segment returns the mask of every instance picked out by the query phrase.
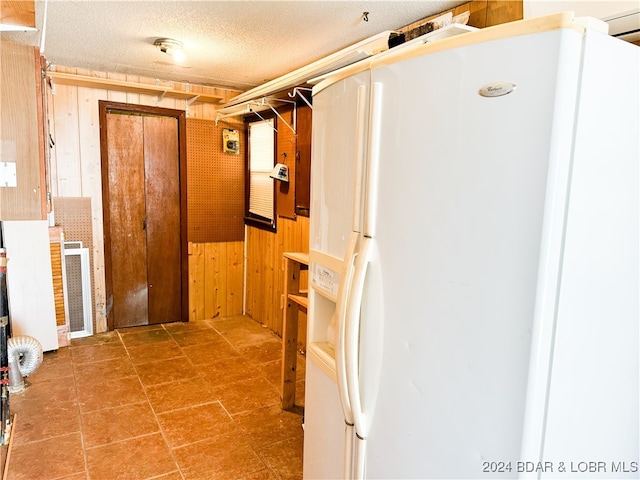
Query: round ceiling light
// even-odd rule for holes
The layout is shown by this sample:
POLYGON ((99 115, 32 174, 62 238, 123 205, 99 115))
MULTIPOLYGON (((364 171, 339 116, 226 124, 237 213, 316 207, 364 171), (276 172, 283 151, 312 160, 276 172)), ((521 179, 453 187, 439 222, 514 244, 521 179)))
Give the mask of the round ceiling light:
POLYGON ((183 43, 177 40, 169 38, 159 38, 154 41, 154 45, 162 52, 167 54, 173 57, 174 61, 178 62, 182 62, 184 60, 183 43))

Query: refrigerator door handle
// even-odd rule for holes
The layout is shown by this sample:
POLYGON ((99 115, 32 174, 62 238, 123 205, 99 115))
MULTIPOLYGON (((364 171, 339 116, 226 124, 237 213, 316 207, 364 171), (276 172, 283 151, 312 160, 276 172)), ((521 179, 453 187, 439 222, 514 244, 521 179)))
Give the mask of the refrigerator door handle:
POLYGON ((343 412, 345 423, 344 479, 352 478, 354 423, 352 405, 347 384, 347 378, 345 352, 345 332, 347 303, 349 298, 357 255, 356 251, 360 236, 357 232, 351 232, 344 261, 336 306, 337 324, 336 354, 335 352, 336 373, 339 396, 343 412))
POLYGON ((352 407, 347 386, 346 360, 345 357, 345 319, 346 315, 348 298, 350 293, 352 281, 354 273, 354 264, 357 257, 356 250, 359 238, 359 234, 353 231, 350 236, 343 266, 343 270, 339 286, 335 313, 336 317, 337 331, 335 359, 336 363, 336 373, 339 393, 345 421, 349 425, 353 425, 352 407))
POLYGON ((381 128, 382 122, 382 106, 383 84, 379 82, 373 82, 371 89, 371 105, 368 154, 366 165, 365 194, 363 218, 363 234, 368 237, 375 237, 377 213, 378 183, 380 156, 380 140, 382 136, 381 128))
POLYGON ((352 231, 357 232, 362 232, 362 218, 361 207, 364 184, 363 184, 365 164, 365 145, 366 110, 368 105, 367 92, 367 85, 360 85, 357 92, 356 135, 355 156, 354 195, 352 231))
POLYGON ((351 292, 348 302, 345 320, 345 346, 344 350, 346 369, 347 386, 349 393, 356 432, 363 439, 367 439, 368 427, 362 405, 359 381, 359 346, 361 309, 368 266, 371 260, 374 243, 372 239, 363 236, 359 253, 357 257, 352 283, 351 292))

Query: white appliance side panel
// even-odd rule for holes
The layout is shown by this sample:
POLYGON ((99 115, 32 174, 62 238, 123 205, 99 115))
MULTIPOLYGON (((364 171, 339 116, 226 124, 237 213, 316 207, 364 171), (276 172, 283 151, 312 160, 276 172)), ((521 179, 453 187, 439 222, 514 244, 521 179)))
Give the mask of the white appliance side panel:
POLYGON ((581 35, 574 31, 554 31, 484 43, 416 58, 372 71, 372 82, 383 82, 383 113, 377 237, 385 318, 380 386, 367 441, 366 478, 513 478, 520 453, 539 262, 549 166, 553 138, 571 141, 572 116, 562 113, 563 123, 554 125, 561 101, 576 98, 581 35), (513 82, 516 90, 503 96, 488 99, 477 94, 481 87, 496 82, 513 82), (492 466, 511 461, 512 471, 495 471, 492 466), (559 87, 557 78, 574 79, 559 87))
POLYGON ((340 81, 314 96, 313 101, 313 123, 311 181, 310 232, 310 248, 343 260, 353 223, 354 184, 356 169, 356 138, 358 87, 369 83, 369 72, 366 71, 340 81))
POLYGON ((7 258, 7 285, 12 334, 14 336, 26 335, 36 338, 41 344, 44 351, 58 350, 58 339, 55 312, 48 221, 2 221, 7 258))
POLYGON ((338 395, 337 384, 312 361, 307 358, 306 367, 304 434, 303 477, 308 480, 321 479, 338 479, 344 476, 345 425, 338 395))
POLYGON ((581 89, 561 285, 548 409, 544 459, 556 462, 574 462, 576 470, 580 461, 601 461, 596 472, 582 472, 583 478, 640 478, 639 416, 640 406, 639 383, 640 376, 639 323, 640 314, 639 237, 640 125, 639 64, 640 48, 601 34, 589 33, 585 40, 584 74, 581 89))

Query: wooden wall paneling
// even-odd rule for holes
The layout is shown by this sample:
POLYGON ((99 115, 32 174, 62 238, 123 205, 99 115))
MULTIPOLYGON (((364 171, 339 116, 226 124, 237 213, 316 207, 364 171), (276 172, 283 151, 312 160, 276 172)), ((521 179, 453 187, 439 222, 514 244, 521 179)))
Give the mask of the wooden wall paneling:
POLYGON ((59 85, 56 88, 56 105, 55 130, 56 154, 57 188, 59 196, 72 197, 82 197, 82 192, 79 123, 78 88, 59 85))
POLYGON ((204 268, 205 272, 204 279, 204 318, 214 318, 220 315, 220 307, 226 288, 223 283, 227 280, 223 278, 225 274, 224 268, 221 268, 220 262, 220 258, 223 253, 221 250, 225 243, 204 243, 205 251, 205 263, 204 268))
MULTIPOLYGON (((264 319, 265 315, 262 309, 262 305, 261 301, 264 297, 262 294, 263 290, 262 286, 264 283, 263 279, 265 274, 262 263, 264 259, 264 249, 266 246, 264 244, 266 237, 261 229, 252 229, 252 240, 249 245, 250 250, 249 255, 252 260, 251 271, 252 284, 251 286, 254 293, 251 298, 252 302, 252 310, 260 317, 264 319)), ((261 323, 267 324, 266 317, 261 323)))
POLYGON ((47 61, 44 56, 40 55, 38 50, 36 50, 37 54, 35 75, 37 106, 38 129, 39 131, 38 140, 40 179, 40 190, 41 218, 46 219, 51 207, 50 203, 51 197, 48 197, 50 180, 49 169, 49 152, 45 145, 48 145, 46 125, 47 108, 48 104, 46 97, 46 80, 43 74, 46 70, 47 61))
POLYGON ((474 0, 469 4, 470 8, 470 17, 467 25, 473 26, 477 28, 483 28, 486 26, 487 8, 488 0, 474 0))
MULTIPOLYGON (((185 108, 187 112, 187 117, 195 119, 201 119, 205 118, 204 105, 202 102, 194 102, 190 104, 186 104, 189 102, 185 102, 185 108)), ((189 85, 189 91, 192 92, 196 95, 199 93, 204 93, 204 87, 197 85, 189 85)))
POLYGON ((192 321, 205 319, 204 297, 205 293, 205 244, 190 243, 189 244, 189 280, 190 284, 189 291, 189 320, 192 321))
POLYGON ((40 140, 41 131, 38 115, 41 104, 37 97, 39 78, 39 50, 33 47, 1 41, 0 46, 0 83, 2 87, 0 91, 0 147, 3 161, 15 163, 17 187, 0 187, 0 220, 34 220, 43 218, 41 183, 43 172, 41 168, 42 161, 40 140))
POLYGON ((48 138, 46 148, 49 149, 48 164, 50 179, 50 184, 49 186, 52 197, 58 196, 57 180, 58 176, 57 172, 56 151, 56 145, 55 120, 56 116, 55 112, 56 106, 56 97, 52 88, 46 87, 46 96, 48 104, 47 111, 47 117, 44 121, 47 123, 48 131, 53 142, 50 146, 48 138))
MULTIPOLYGON (((128 95, 126 92, 122 92, 118 91, 108 90, 107 93, 107 100, 117 102, 128 103, 128 95)), ((113 73, 108 71, 107 78, 117 80, 126 80, 126 75, 113 73)))
POLYGON ((227 242, 227 293, 227 298, 225 316, 240 315, 243 311, 244 268, 244 241, 227 242))
POLYGON ((487 27, 523 19, 523 0, 489 0, 487 3, 487 16, 486 25, 487 27))
POLYGON ((236 242, 189 243, 189 280, 191 285, 190 296, 190 320, 199 320, 243 314, 244 246, 243 240, 236 242))
MULTIPOLYGON (((91 198, 91 214, 93 234, 93 245, 86 245, 92 252, 92 259, 91 263, 93 278, 92 282, 95 307, 94 317, 96 325, 95 332, 107 331, 105 282, 104 273, 104 239, 102 201, 102 189, 100 143, 100 130, 98 101, 107 98, 107 90, 94 89, 79 87, 77 96, 78 100, 78 117, 80 145, 81 190, 82 196, 91 198)), ((86 74, 79 71, 78 74, 86 74)))
MULTIPOLYGON (((289 168, 289 182, 282 182, 276 181, 276 215, 290 218, 295 218, 295 207, 296 149, 296 136, 290 128, 279 119, 277 121, 277 151, 276 162, 286 164, 289 168)), ((288 124, 293 127, 294 123, 293 118, 293 109, 288 108, 279 110, 279 113, 288 124)))
MULTIPOLYGON (((245 292, 246 314, 272 330, 282 336, 282 296, 284 292, 284 276, 282 254, 286 251, 293 251, 308 252, 308 234, 309 222, 307 217, 299 217, 295 220, 279 217, 278 222, 278 229, 276 234, 271 232, 252 227, 247 227, 246 288, 245 292)), ((303 325, 301 339, 306 338, 306 326, 305 317, 301 316, 303 325)), ((306 275, 300 279, 306 281, 306 275)))

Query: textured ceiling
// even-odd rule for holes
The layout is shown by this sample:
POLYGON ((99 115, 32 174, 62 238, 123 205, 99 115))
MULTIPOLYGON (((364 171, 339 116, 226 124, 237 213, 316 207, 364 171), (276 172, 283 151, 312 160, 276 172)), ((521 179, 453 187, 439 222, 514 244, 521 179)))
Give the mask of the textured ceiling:
POLYGON ((45 1, 36 1, 37 32, 2 33, 2 39, 42 46, 45 56, 52 64, 144 76, 153 78, 227 87, 245 90, 289 72, 352 44, 386 30, 396 29, 466 2, 462 0, 446 1, 306 1, 220 1, 76 0, 48 0, 45 13, 45 1), (158 37, 169 37, 184 42, 185 61, 180 65, 174 64, 171 58, 152 45, 158 37), (363 12, 368 12, 368 22, 363 19, 363 12))

